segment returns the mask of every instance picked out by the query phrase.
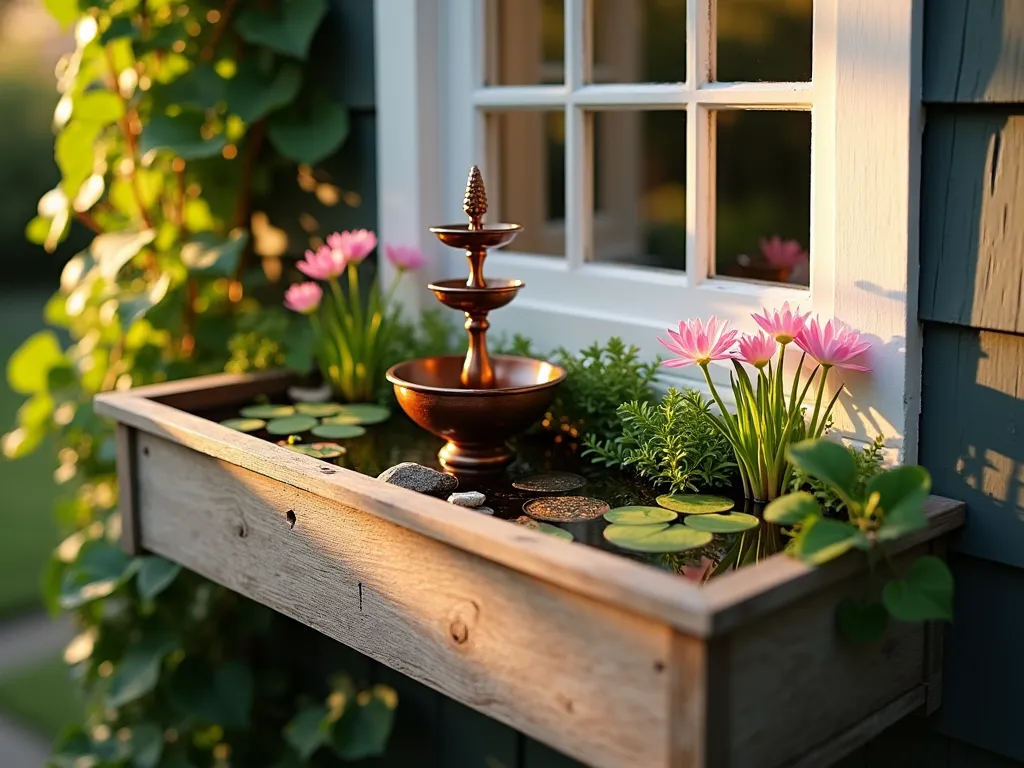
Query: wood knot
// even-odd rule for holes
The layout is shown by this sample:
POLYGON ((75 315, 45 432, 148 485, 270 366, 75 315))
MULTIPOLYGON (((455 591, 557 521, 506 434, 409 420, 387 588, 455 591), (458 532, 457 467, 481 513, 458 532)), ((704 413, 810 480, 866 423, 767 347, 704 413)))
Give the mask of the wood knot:
POLYGON ((240 520, 235 524, 234 528, 236 535, 241 538, 245 538, 248 534, 248 529, 246 524, 244 520, 240 520))
POLYGON ((459 602, 449 612, 447 619, 448 635, 456 645, 464 645, 469 641, 471 632, 475 627, 479 616, 479 606, 472 600, 459 602))
POLYGON ((286 513, 286 520, 288 524, 290 529, 294 529, 296 522, 296 518, 295 514, 293 510, 289 509, 286 513))

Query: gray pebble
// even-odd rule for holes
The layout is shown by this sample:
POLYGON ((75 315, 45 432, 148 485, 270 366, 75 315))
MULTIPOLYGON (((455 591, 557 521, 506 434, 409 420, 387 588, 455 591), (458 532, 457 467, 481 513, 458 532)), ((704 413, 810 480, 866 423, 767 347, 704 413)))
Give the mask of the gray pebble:
POLYGON ((483 493, 476 491, 467 491, 450 494, 447 500, 451 503, 460 506, 474 508, 481 506, 486 501, 486 497, 483 493))
POLYGON ((474 508, 474 511, 489 515, 494 515, 496 511, 492 508, 487 506, 481 506, 474 508))
POLYGON ((404 488, 426 494, 437 495, 449 494, 457 488, 458 482, 455 477, 412 462, 404 462, 386 470, 378 476, 379 480, 404 488))

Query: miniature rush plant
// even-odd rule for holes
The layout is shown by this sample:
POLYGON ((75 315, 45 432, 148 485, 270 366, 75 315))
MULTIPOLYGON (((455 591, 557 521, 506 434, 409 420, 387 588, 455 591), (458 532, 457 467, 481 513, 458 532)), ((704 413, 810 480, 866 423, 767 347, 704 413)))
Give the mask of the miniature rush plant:
POLYGON ((821 437, 843 385, 839 386, 830 400, 822 407, 828 374, 832 367, 866 372, 869 368, 855 361, 870 347, 858 333, 836 319, 821 323, 785 303, 780 310, 752 315, 762 331, 755 335, 741 335, 713 316, 705 325, 699 318, 679 323, 678 331, 668 329, 669 340, 658 340, 677 357, 662 363, 672 368, 696 364, 701 368, 721 413, 708 415, 733 448, 746 496, 759 501, 772 501, 787 489, 792 469, 786 450, 793 441, 821 437), (726 408, 710 376, 708 366, 714 360, 731 360, 735 371, 729 376, 737 408, 735 415, 726 408), (795 344, 801 351, 800 361, 788 384, 785 380, 785 356, 788 345, 795 344), (818 381, 813 411, 809 423, 804 420, 804 401, 816 377, 818 381), (801 373, 808 356, 817 364, 801 387, 801 373), (743 363, 756 369, 754 382, 743 363))
POLYGON ((405 272, 420 268, 425 260, 420 250, 405 246, 388 246, 383 250, 396 271, 386 295, 382 295, 377 281, 372 282, 365 306, 359 283, 359 267, 378 244, 374 233, 364 229, 331 234, 317 250, 307 250, 304 259, 297 264, 298 270, 313 280, 326 283, 329 290, 325 293, 318 283, 310 281, 291 285, 286 293, 284 303, 287 308, 310 317, 316 338, 316 354, 323 376, 347 402, 365 402, 375 399, 383 379, 399 315, 391 306, 395 291, 405 272), (347 291, 339 282, 343 274, 347 279, 347 291))

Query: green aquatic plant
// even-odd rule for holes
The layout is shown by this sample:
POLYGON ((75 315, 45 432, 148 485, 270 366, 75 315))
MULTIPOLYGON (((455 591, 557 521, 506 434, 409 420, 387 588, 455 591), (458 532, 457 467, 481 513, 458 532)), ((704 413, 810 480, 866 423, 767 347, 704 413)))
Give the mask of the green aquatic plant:
POLYGON ((636 400, 622 404, 617 410, 619 433, 611 438, 600 439, 596 434, 586 436, 584 456, 605 466, 631 470, 658 486, 667 486, 671 493, 728 485, 732 480, 736 466, 731 445, 710 421, 710 403, 695 390, 680 391, 671 387, 660 402, 656 404, 636 400))

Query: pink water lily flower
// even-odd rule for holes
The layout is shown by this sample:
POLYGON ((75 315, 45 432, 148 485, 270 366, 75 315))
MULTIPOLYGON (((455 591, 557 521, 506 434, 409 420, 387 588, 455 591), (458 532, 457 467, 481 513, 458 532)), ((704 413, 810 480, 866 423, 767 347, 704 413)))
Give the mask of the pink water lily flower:
POLYGON ((830 320, 822 326, 816 318, 811 320, 796 339, 796 345, 825 368, 835 367, 855 371, 870 371, 869 367, 852 361, 860 356, 870 348, 870 344, 861 339, 861 334, 837 320, 830 320))
POLYGON ((778 344, 775 339, 762 332, 740 336, 738 342, 738 351, 734 357, 759 369, 768 364, 777 350, 778 344))
POLYGON ((321 287, 316 282, 304 282, 291 285, 285 292, 284 303, 285 307, 298 313, 308 315, 316 311, 320 304, 323 294, 321 287))
POLYGON ((419 249, 414 246, 400 245, 389 245, 385 247, 385 254, 390 263, 399 271, 416 270, 424 266, 426 262, 426 257, 419 249))
POLYGON ((760 238, 759 243, 762 255, 770 265, 781 268, 792 268, 808 261, 808 254, 797 240, 782 240, 778 235, 768 239, 760 238))
POLYGON ((703 366, 714 360, 729 359, 731 349, 735 343, 738 332, 734 330, 728 330, 728 321, 720 321, 713 315, 705 326, 699 318, 679 323, 678 332, 668 328, 669 341, 659 338, 658 341, 679 358, 666 360, 662 364, 668 367, 682 367, 693 364, 703 366))
POLYGON ((780 310, 772 312, 764 308, 761 315, 755 313, 751 316, 761 328, 781 344, 785 345, 795 340, 803 329, 810 312, 801 315, 798 307, 790 308, 789 302, 784 302, 780 310))
POLYGON ((374 232, 364 229, 332 233, 326 239, 327 245, 332 249, 343 253, 347 263, 358 265, 373 251, 377 244, 377 239, 374 232))
POLYGON ((306 250, 305 259, 297 263, 297 268, 307 276, 316 280, 327 280, 336 278, 344 272, 346 264, 346 259, 343 252, 323 244, 316 251, 306 250))

